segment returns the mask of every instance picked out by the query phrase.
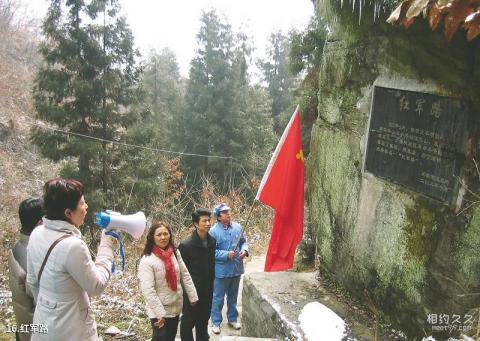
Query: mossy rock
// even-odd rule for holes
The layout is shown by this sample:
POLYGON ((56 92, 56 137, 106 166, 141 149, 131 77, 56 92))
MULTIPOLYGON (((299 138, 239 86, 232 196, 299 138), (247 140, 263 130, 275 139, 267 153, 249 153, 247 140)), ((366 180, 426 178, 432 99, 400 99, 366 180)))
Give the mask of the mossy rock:
MULTIPOLYGON (((426 321, 427 313, 466 313, 480 304, 480 257, 477 251, 480 247, 480 208, 476 205, 460 214, 450 203, 442 203, 387 181, 375 179, 372 175, 362 173, 362 145, 366 138, 368 118, 365 102, 376 81, 383 77, 403 82, 400 88, 414 84, 414 91, 430 90, 441 95, 458 96, 469 100, 474 111, 480 111, 480 98, 476 95, 480 89, 479 65, 480 59, 474 58, 475 46, 467 43, 463 35, 456 35, 451 43, 446 43, 441 32, 431 32, 426 22, 420 19, 408 30, 387 25, 381 17, 377 22, 362 19, 359 26, 358 12, 352 13, 351 2, 344 1, 344 6, 340 8, 340 1, 317 1, 319 14, 326 19, 333 31, 327 42, 319 78, 319 118, 311 133, 310 155, 307 161, 307 198, 312 229, 322 267, 328 270, 338 282, 359 298, 364 299, 366 292, 380 309, 385 318, 406 331, 413 341, 431 331, 426 321)), ((478 153, 478 133, 474 132, 477 122, 469 132, 471 154, 478 153)), ((471 179, 478 175, 462 169, 467 184, 479 184, 471 179)), ((372 14, 366 5, 363 18, 372 14)))

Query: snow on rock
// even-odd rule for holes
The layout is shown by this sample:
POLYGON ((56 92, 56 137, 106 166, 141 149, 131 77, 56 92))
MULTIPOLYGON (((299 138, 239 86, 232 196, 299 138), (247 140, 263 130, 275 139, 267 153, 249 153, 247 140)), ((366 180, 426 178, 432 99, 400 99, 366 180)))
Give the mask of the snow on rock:
MULTIPOLYGON (((297 326, 282 314, 281 310, 280 305, 275 302, 274 302, 266 295, 262 294, 261 297, 267 302, 268 302, 278 315, 278 316, 282 322, 282 326, 286 325, 289 330, 290 330, 292 334, 298 341, 302 341, 302 336, 298 333, 297 326)), ((287 341, 288 337, 284 339, 287 341)))
POLYGON ((318 302, 310 302, 304 306, 300 315, 299 316, 300 325, 305 335, 306 339, 311 341, 320 340, 341 341, 346 333, 345 322, 333 311, 324 305, 318 302))
MULTIPOLYGON (((450 338, 446 341, 475 341, 474 339, 466 335, 461 334, 460 339, 452 338, 450 338)), ((421 340, 424 341, 438 341, 432 336, 428 336, 430 337, 425 337, 421 340)))

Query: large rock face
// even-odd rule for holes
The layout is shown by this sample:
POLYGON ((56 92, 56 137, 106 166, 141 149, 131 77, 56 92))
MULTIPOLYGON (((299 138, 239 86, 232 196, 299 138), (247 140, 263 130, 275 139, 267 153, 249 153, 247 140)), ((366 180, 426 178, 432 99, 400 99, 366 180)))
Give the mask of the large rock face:
POLYGON ((365 6, 359 26, 358 11, 352 12, 351 5, 340 8, 340 1, 317 0, 317 9, 333 31, 325 45, 323 62, 320 73, 319 117, 312 131, 310 155, 307 161, 307 199, 310 219, 322 269, 332 274, 337 281, 359 298, 367 298, 390 322, 406 331, 412 339, 438 332, 439 326, 449 325, 453 328, 475 329, 480 303, 480 207, 469 200, 478 201, 479 188, 477 171, 473 160, 477 152, 480 65, 478 44, 466 42, 461 31, 457 32, 453 42, 447 43, 440 33, 432 33, 426 23, 419 19, 409 30, 392 27, 384 23, 385 18, 373 20, 373 9, 365 6), (363 167, 368 133, 368 125, 373 89, 375 85, 460 98, 471 103, 472 118, 464 141, 466 154, 458 181, 463 184, 456 195, 458 199, 452 203, 441 202, 365 172, 363 167), (448 314, 449 322, 444 322, 448 314))

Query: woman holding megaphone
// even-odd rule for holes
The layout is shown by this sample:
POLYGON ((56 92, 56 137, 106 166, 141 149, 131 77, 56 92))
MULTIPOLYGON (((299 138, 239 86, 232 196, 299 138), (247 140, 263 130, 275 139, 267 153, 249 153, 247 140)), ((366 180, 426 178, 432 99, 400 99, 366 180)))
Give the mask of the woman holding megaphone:
POLYGON ((84 186, 79 181, 57 178, 46 182, 44 186, 44 212, 43 225, 39 226, 32 232, 27 249, 27 284, 32 293, 36 303, 33 320, 33 324, 39 327, 38 332, 32 333, 32 340, 58 340, 89 341, 98 340, 96 324, 90 305, 90 296, 95 296, 101 294, 109 281, 113 255, 112 245, 115 239, 102 233, 95 263, 92 259, 89 250, 80 233, 79 226, 83 224, 87 211, 88 206, 84 197, 84 186))
POLYGON ((159 222, 153 222, 147 235, 147 239, 143 254, 138 267, 138 276, 140 284, 140 288, 145 300, 147 313, 151 321, 152 329, 152 337, 151 341, 174 341, 177 330, 179 319, 179 315, 182 310, 183 304, 183 294, 181 282, 191 304, 195 305, 198 299, 196 290, 190 275, 180 255, 175 246, 171 229, 165 223, 159 222))

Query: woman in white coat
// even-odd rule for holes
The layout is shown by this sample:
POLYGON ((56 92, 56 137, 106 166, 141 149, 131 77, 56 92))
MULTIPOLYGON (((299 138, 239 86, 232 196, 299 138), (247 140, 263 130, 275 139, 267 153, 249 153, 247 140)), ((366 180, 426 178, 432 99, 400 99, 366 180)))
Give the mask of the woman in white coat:
POLYGON ((107 284, 111 274, 111 265, 113 258, 112 246, 114 239, 102 234, 97 256, 94 263, 78 228, 84 221, 88 206, 84 198, 84 186, 78 181, 58 178, 48 181, 44 187, 44 210, 46 215, 43 221, 43 225, 39 226, 32 232, 27 249, 27 284, 32 293, 36 303, 33 321, 36 330, 32 330, 32 341, 94 341, 98 340, 96 324, 90 305, 90 296, 100 295, 107 284))
POLYGON ((196 290, 190 275, 182 259, 180 254, 175 247, 172 233, 170 229, 165 223, 159 222, 154 222, 150 228, 142 258, 140 260, 138 271, 138 275, 141 291, 145 300, 147 313, 150 319, 152 327, 152 337, 151 341, 171 341, 175 340, 179 319, 179 315, 182 310, 183 304, 183 298, 182 283, 190 302, 194 306, 198 300, 196 290))

